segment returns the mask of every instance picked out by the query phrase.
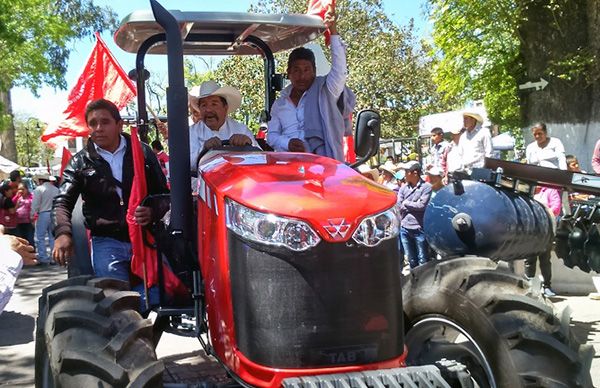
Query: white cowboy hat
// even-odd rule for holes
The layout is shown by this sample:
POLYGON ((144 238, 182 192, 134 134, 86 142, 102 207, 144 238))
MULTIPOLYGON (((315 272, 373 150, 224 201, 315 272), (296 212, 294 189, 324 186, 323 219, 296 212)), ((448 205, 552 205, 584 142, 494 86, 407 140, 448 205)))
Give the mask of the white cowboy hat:
POLYGON ((390 173, 393 177, 398 169, 398 168, 394 163, 390 161, 386 161, 383 165, 379 166, 379 169, 383 171, 388 171, 386 172, 390 173))
POLYGON ((242 98, 240 92, 236 89, 229 86, 225 86, 221 87, 218 83, 212 80, 210 80, 202 83, 200 86, 196 95, 198 99, 198 101, 203 98, 211 96, 219 96, 225 98, 227 102, 228 108, 228 113, 232 113, 240 107, 242 98))
POLYGON ((199 97, 197 97, 200 93, 200 86, 196 86, 192 87, 188 95, 188 100, 189 106, 193 109, 197 111, 199 110, 198 104, 199 100, 199 97))
POLYGON ((484 120, 480 114, 473 112, 464 112, 463 115, 463 117, 470 117, 474 119, 481 124, 482 124, 484 120))

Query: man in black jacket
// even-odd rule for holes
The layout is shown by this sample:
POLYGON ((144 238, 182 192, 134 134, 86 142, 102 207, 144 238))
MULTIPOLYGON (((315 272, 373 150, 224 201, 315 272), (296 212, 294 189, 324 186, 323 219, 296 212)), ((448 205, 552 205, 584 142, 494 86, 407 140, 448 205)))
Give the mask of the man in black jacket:
MULTIPOLYGON (((86 226, 90 231, 92 238, 92 264, 95 275, 101 277, 105 276, 130 281, 131 247, 126 220, 126 213, 131 190, 134 172, 130 136, 122 132, 123 124, 118 108, 111 101, 100 99, 92 102, 86 107, 86 122, 90 130, 90 138, 86 147, 74 156, 65 170, 59 194, 54 201, 53 212, 55 243, 53 255, 54 260, 64 266, 73 251, 71 220, 72 211, 80 193, 84 202, 83 211, 86 226)), ((166 179, 154 154, 149 146, 143 144, 148 194, 168 193, 166 179)), ((140 206, 134 211, 137 224, 146 225, 150 223, 152 216, 150 208, 140 206)))

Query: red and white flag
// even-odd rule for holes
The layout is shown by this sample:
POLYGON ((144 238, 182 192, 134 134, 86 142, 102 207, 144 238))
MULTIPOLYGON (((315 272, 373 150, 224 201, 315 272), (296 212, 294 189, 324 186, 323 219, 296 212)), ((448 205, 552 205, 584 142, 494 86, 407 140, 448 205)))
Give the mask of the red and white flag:
MULTIPOLYGON (((324 21, 325 15, 329 7, 331 6, 335 8, 335 0, 309 0, 308 5, 307 14, 312 15, 320 16, 324 21)), ((327 46, 329 46, 330 40, 330 33, 328 29, 324 34, 325 38, 325 42, 327 46)))
POLYGON ((45 142, 55 137, 62 136, 71 137, 88 136, 89 132, 85 120, 85 109, 91 101, 102 98, 112 101, 120 109, 124 108, 136 95, 135 86, 111 53, 106 45, 102 40, 98 32, 96 32, 96 44, 75 86, 71 89, 68 99, 68 106, 63 113, 63 120, 56 126, 47 127, 40 139, 45 142))

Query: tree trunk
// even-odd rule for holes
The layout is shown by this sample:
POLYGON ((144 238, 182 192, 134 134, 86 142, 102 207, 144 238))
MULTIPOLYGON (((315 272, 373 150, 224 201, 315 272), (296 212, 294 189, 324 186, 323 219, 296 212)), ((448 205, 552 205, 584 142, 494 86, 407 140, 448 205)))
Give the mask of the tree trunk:
POLYGON ((551 71, 553 63, 565 60, 569 55, 576 54, 579 48, 588 48, 588 2, 596 2, 591 0, 571 0, 562 2, 561 8, 564 12, 550 11, 552 0, 520 0, 525 7, 520 33, 522 37, 521 53, 525 69, 524 79, 519 80, 519 85, 528 81, 539 81, 541 77, 550 82, 544 90, 538 91, 530 89, 521 93, 523 123, 528 126, 537 121, 560 123, 585 123, 589 120, 592 102, 592 88, 583 77, 572 80, 566 80, 556 77, 560 71, 551 71))
MULTIPOLYGON (((600 0, 588 0, 587 10, 588 24, 589 47, 592 53, 596 53, 600 52, 600 0)), ((600 121, 600 86, 597 79, 593 86, 591 92, 592 105, 591 108, 590 121, 596 122, 600 121)), ((596 76, 598 76, 598 65, 596 65, 596 69, 593 70, 596 76)))
POLYGON ((13 120, 11 96, 9 91, 6 92, 0 91, 0 101, 7 117, 6 122, 6 128, 0 132, 0 155, 12 161, 17 162, 17 154, 15 138, 15 129, 13 120))

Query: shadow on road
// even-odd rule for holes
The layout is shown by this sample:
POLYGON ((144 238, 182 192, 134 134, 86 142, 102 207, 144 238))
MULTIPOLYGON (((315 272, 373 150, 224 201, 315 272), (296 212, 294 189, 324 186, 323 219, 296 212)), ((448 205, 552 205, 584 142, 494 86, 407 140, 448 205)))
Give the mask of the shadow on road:
POLYGON ((0 332, 5 330, 10 331, 10 336, 0 336, 0 346, 9 346, 29 343, 29 342, 33 341, 33 334, 35 323, 35 319, 31 316, 12 311, 5 311, 0 316, 0 332))
MULTIPOLYGON (((583 343, 587 343, 591 342, 600 335, 600 320, 588 322, 583 322, 572 320, 571 325, 572 332, 575 337, 579 342, 583 343)), ((597 358, 600 357, 600 354, 596 353, 595 357, 597 358)))

